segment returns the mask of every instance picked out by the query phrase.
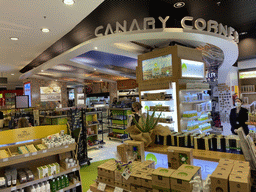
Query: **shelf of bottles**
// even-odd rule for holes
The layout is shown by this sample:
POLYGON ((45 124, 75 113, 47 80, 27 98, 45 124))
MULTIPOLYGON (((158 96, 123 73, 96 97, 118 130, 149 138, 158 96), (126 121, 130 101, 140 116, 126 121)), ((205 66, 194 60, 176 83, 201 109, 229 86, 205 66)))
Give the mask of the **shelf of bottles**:
POLYGON ((210 89, 188 89, 186 90, 181 90, 179 91, 180 97, 180 114, 181 118, 180 122, 181 130, 184 132, 202 131, 203 132, 210 131, 212 126, 211 125, 212 120, 210 115, 211 115, 210 111, 212 110, 212 106, 211 101, 209 94, 208 95, 206 91, 210 89))
POLYGON ((172 130, 178 132, 177 118, 176 91, 176 83, 172 82, 171 86, 172 85, 170 89, 153 90, 147 91, 141 91, 141 97, 142 113, 147 113, 147 110, 151 116, 153 112, 156 108, 155 117, 156 118, 160 115, 159 125, 160 124, 164 125, 162 126, 167 126, 172 130), (146 96, 151 95, 151 98, 146 96), (153 94, 157 94, 154 97, 153 94))

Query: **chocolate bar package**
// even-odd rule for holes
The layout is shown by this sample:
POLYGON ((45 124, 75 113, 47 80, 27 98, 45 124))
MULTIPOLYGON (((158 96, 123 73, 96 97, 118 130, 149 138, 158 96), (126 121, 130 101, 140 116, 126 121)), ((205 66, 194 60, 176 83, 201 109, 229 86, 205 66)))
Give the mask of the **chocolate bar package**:
POLYGON ((190 148, 194 148, 194 137, 196 137, 200 134, 196 133, 192 133, 194 134, 190 135, 190 148))
POLYGON ((171 138, 172 146, 177 146, 177 136, 183 133, 176 133, 172 135, 171 134, 171 138))
POLYGON ((180 134, 182 135, 178 135, 177 138, 177 146, 180 147, 185 147, 185 138, 184 134, 180 134))

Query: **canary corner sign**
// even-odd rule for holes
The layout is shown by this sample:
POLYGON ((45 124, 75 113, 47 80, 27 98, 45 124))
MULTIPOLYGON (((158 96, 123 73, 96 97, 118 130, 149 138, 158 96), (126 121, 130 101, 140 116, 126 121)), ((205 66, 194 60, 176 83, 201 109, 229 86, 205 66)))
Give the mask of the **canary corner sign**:
MULTIPOLYGON (((210 34, 215 34, 229 39, 234 41, 235 43, 239 43, 239 35, 237 31, 233 28, 229 26, 225 25, 214 20, 210 20, 206 21, 204 19, 200 18, 194 19, 194 18, 190 16, 185 16, 181 21, 181 27, 187 30, 196 30, 202 32, 204 32, 210 34)), ((135 19, 134 18, 130 26, 129 27, 126 20, 123 21, 123 24, 116 22, 115 29, 115 31, 113 27, 109 22, 105 28, 103 25, 96 27, 95 32, 95 36, 97 37, 106 36, 112 34, 126 32, 140 31, 144 30, 155 29, 155 25, 156 19, 152 17, 147 17, 143 19, 143 24, 142 29, 139 25, 137 20, 135 19)), ((168 16, 164 18, 158 16, 158 20, 162 23, 162 29, 166 29, 166 24, 170 17, 168 16)))

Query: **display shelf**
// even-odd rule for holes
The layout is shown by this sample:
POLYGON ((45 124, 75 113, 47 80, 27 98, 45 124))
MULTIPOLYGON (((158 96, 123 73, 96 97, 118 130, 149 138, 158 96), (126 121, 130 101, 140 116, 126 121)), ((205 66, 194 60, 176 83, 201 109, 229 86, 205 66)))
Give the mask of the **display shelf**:
MULTIPOLYGON (((154 111, 156 112, 176 112, 173 110, 168 110, 170 111, 154 111)), ((151 112, 155 112, 151 110, 150 110, 148 111, 151 112)))
POLYGON ((71 183, 70 184, 68 187, 58 190, 57 192, 64 192, 79 186, 81 185, 81 184, 80 180, 79 182, 73 183, 75 184, 71 183))
POLYGON ((145 102, 149 101, 147 102, 158 101, 173 101, 175 99, 167 99, 163 100, 140 100, 145 102))
POLYGON ((115 140, 122 141, 122 142, 126 140, 130 140, 130 138, 124 138, 124 139, 113 137, 108 136, 109 140, 115 140))
POLYGON ((256 94, 256 92, 242 92, 241 94, 243 95, 244 94, 256 94))
POLYGON ((190 104, 199 103, 208 102, 212 100, 196 100, 198 101, 186 102, 180 102, 183 104, 190 104))
POLYGON ((199 116, 194 116, 196 117, 185 118, 187 117, 182 117, 181 120, 187 121, 194 120, 199 118, 199 116))
MULTIPOLYGON (((210 161, 219 162, 220 159, 229 159, 241 161, 244 161, 244 155, 240 154, 227 153, 223 152, 214 151, 210 151, 195 149, 193 149, 193 157, 194 159, 198 159, 210 161)), ((147 147, 146 146, 145 151, 150 152, 163 154, 167 154, 168 153, 167 148, 170 146, 160 145, 154 145, 151 147, 147 147)))
POLYGON ((67 117, 67 115, 63 115, 53 116, 49 116, 39 115, 39 117, 52 118, 60 118, 67 117))
POLYGON ((198 92, 212 90, 210 89, 206 88, 208 89, 180 89, 181 92, 198 92))
POLYGON ((22 163, 34 160, 40 158, 56 155, 62 153, 68 152, 70 151, 74 151, 76 147, 76 144, 70 144, 72 145, 67 145, 53 148, 42 150, 32 153, 24 154, 16 156, 10 157, 4 159, 0 159, 0 167, 3 167, 12 165, 20 163, 22 163))
POLYGON ((109 126, 107 127, 109 128, 118 129, 125 130, 127 128, 121 127, 109 126))
POLYGON ((63 175, 80 170, 80 166, 76 166, 66 170, 61 167, 60 168, 60 173, 47 177, 39 179, 37 172, 34 172, 34 177, 36 178, 32 181, 21 184, 20 185, 18 178, 17 181, 17 185, 12 187, 9 187, 4 189, 0 189, 0 192, 9 192, 24 188, 36 184, 52 179, 59 176, 63 175))
POLYGON ((250 122, 245 122, 245 124, 250 125, 256 126, 256 121, 255 123, 255 124, 254 124, 250 122))
POLYGON ((109 110, 123 111, 130 110, 132 109, 130 108, 109 108, 109 110))

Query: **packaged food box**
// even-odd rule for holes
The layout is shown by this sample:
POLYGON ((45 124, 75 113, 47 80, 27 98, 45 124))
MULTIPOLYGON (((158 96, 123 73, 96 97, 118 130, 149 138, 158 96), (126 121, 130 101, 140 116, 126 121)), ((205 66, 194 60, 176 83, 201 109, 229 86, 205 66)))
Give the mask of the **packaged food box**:
POLYGON ((229 177, 230 173, 226 171, 221 171, 216 169, 212 174, 210 177, 211 181, 211 192, 217 192, 221 191, 224 192, 228 192, 229 190, 229 177))
POLYGON ((126 150, 129 155, 130 151, 132 153, 136 153, 137 155, 136 159, 134 160, 144 162, 145 160, 144 142, 143 141, 139 141, 127 140, 129 141, 125 141, 124 143, 126 146, 126 150))
POLYGON ((195 176, 200 176, 201 178, 201 167, 197 166, 182 164, 184 165, 182 165, 178 168, 179 172, 181 170, 187 173, 191 173, 195 176))
POLYGON ((180 147, 174 147, 172 146, 167 148, 168 162, 168 167, 172 169, 177 169, 183 164, 187 164, 192 165, 193 163, 193 149, 180 147))
POLYGON ((122 183, 122 188, 126 190, 130 191, 131 187, 131 185, 126 183, 122 183))
POLYGON ((115 170, 115 181, 122 183, 123 181, 123 177, 121 172, 117 170, 115 170))
POLYGON ((248 175, 240 174, 231 174, 229 177, 229 186, 230 192, 234 191, 237 192, 249 192, 251 191, 250 184, 250 178, 249 180, 248 175))
POLYGON ((58 163, 54 163, 54 164, 56 167, 56 174, 60 173, 60 165, 58 163))
POLYGON ((57 171, 56 170, 56 165, 54 164, 50 164, 46 166, 48 166, 48 174, 49 176, 54 175, 55 175, 57 171))
POLYGON ((162 189, 160 188, 166 189, 170 189, 171 185, 171 177, 172 173, 176 170, 170 169, 169 169, 158 167, 160 168, 155 169, 152 174, 152 187, 156 189, 162 189))
POLYGON ((131 184, 139 186, 142 186, 142 177, 143 173, 141 172, 135 171, 137 172, 133 172, 130 177, 131 177, 131 184))
POLYGON ((117 152, 120 157, 122 162, 127 163, 126 147, 126 145, 124 144, 120 144, 122 145, 118 145, 117 148, 117 152))
POLYGON ((38 167, 37 170, 39 179, 45 178, 43 176, 43 171, 42 167, 38 167))
POLYGON ((148 188, 152 188, 152 174, 150 174, 144 173, 141 178, 142 184, 142 186, 148 188))
POLYGON ((145 161, 141 164, 145 167, 155 169, 155 161, 151 160, 147 160, 145 161))

